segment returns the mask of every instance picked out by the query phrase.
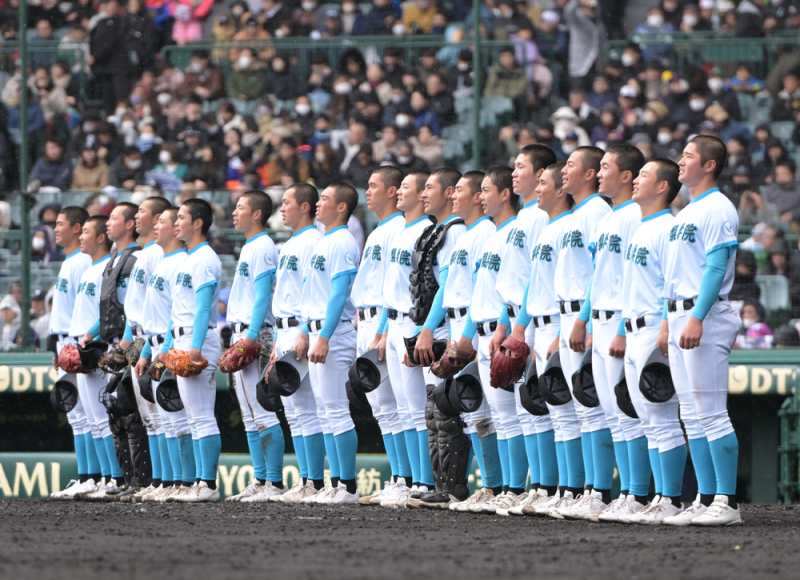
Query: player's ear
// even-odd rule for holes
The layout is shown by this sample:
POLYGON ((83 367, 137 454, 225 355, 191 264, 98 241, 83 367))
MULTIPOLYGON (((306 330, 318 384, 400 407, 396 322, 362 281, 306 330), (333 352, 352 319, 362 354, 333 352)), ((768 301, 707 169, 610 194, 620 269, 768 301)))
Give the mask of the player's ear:
POLYGON ((545 170, 545 168, 541 168, 534 174, 534 178, 535 182, 538 182, 545 170))

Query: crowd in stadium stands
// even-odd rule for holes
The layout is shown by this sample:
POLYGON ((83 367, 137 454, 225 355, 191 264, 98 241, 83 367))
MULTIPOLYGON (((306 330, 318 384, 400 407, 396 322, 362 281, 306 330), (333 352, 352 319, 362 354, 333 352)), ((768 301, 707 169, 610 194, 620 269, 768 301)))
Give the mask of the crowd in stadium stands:
MULTIPOLYGON (((31 0, 24 29, 19 30, 19 0, 0 0, 0 190, 15 189, 21 115, 27 115, 32 164, 29 179, 38 180, 44 190, 81 190, 94 193, 86 202, 93 212, 109 213, 117 190, 137 190, 141 196, 157 193, 184 199, 204 190, 229 190, 231 204, 239 191, 310 181, 321 187, 340 179, 364 189, 374 167, 389 163, 407 171, 435 169, 445 163, 447 128, 459 122, 455 102, 472 99, 475 55, 469 41, 474 17, 471 0, 372 0, 371 5, 349 0, 329 4, 319 0, 73 0, 31 0), (308 45, 309 40, 373 35, 398 36, 443 35, 444 44, 411 52, 401 43, 371 51, 363 41, 338 52, 307 50, 302 64, 296 51, 277 49, 275 40, 296 36, 308 45), (16 41, 27 27, 30 43, 28 87, 21 87, 18 55, 5 46, 16 41), (180 69, 171 62, 167 45, 188 45, 188 64, 180 69), (29 94, 28 111, 20 112, 20 90, 29 94), (60 51, 44 49, 58 41, 60 51), (79 79, 85 75, 91 97, 79 79)), ((800 0, 662 0, 647 11, 625 45, 607 57, 604 42, 624 38, 625 0, 482 0, 479 15, 482 35, 505 44, 484 56, 480 78, 482 95, 506 97, 513 105, 509 125, 489 128, 483 136, 483 165, 508 162, 526 144, 537 142, 551 146, 562 160, 578 146, 629 142, 640 148, 646 156, 678 158, 688 137, 700 133, 718 136, 727 144, 729 156, 720 184, 739 209, 741 225, 754 227, 737 260, 736 298, 763 320, 756 274, 781 275, 788 279, 793 307, 800 308, 800 251, 794 241, 800 232, 800 188, 796 164, 800 143, 800 55, 796 40, 776 49, 772 71, 742 63, 685 62, 679 68, 670 57, 672 40, 719 32, 735 39, 768 38, 800 29, 800 0), (772 102, 760 123, 754 122, 740 95, 772 102)), ((42 258, 51 251, 52 239, 41 229, 46 244, 35 246, 42 258)), ((230 205, 217 208, 223 225, 230 222, 230 205)), ((688 202, 688 193, 676 199, 676 209, 688 202)))

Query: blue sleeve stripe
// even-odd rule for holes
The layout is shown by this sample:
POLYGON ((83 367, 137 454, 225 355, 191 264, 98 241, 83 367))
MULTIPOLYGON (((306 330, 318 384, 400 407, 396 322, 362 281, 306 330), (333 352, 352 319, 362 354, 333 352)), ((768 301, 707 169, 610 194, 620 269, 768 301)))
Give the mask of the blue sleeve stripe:
POLYGON ((210 281, 202 285, 197 288, 195 293, 199 292, 201 290, 206 287, 211 286, 216 287, 217 284, 218 286, 218 281, 214 280, 215 281, 210 281))
POLYGON ((729 247, 733 250, 737 249, 739 245, 738 241, 734 240, 732 241, 726 242, 715 246, 706 251, 706 256, 715 251, 721 248, 729 247))
POLYGON ((340 277, 345 275, 349 275, 355 273, 357 273, 358 270, 355 268, 353 268, 348 270, 340 272, 335 275, 331 278, 332 281, 340 277))
POLYGON ((265 276, 276 273, 277 269, 275 268, 270 269, 270 270, 263 272, 257 276, 255 278, 256 281, 264 277, 265 276))
POLYGON ((439 272, 441 273, 449 269, 449 263, 448 263, 441 267, 440 266, 439 272))

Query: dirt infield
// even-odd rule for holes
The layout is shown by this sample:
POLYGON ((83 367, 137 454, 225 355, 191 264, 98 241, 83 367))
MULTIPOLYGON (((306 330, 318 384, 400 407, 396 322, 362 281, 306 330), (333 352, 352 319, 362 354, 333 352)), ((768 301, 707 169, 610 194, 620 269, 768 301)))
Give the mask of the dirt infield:
POLYGON ((425 510, 393 510, 353 506, 335 507, 225 504, 203 505, 147 504, 95 504, 33 500, 4 500, 0 502, 0 579, 15 580, 62 578, 98 579, 167 578, 171 580, 210 578, 407 579, 604 578, 682 579, 687 578, 754 578, 769 575, 793 576, 800 567, 800 507, 771 505, 743 506, 745 525, 723 529, 653 528, 520 517, 507 518, 425 510))

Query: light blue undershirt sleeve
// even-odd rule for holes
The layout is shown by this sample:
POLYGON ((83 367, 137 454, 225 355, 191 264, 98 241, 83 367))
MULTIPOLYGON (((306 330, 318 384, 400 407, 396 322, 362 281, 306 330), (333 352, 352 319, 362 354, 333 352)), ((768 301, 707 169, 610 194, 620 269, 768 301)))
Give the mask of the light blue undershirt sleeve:
POLYGON ((174 338, 172 332, 173 322, 170 317, 164 343, 161 348, 161 352, 165 354, 173 347, 174 343, 174 338))
POLYGON ((388 323, 388 309, 384 307, 382 310, 382 314, 381 318, 377 332, 378 334, 382 334, 386 332, 386 328, 388 323))
POLYGON ((257 340, 267 314, 269 307, 275 272, 271 271, 261 275, 254 281, 255 293, 255 303, 252 312, 250 325, 246 336, 252 340, 257 340))
POLYGON ((197 309, 193 326, 193 331, 191 347, 194 349, 201 349, 205 340, 206 335, 209 328, 212 302, 216 284, 214 283, 202 287, 197 290, 195 295, 196 309, 197 309))
POLYGON ((692 311, 692 317, 702 321, 707 315, 711 308, 718 299, 723 284, 730 252, 730 247, 722 247, 712 251, 706 255, 707 266, 702 278, 698 297, 695 305, 692 311))
POLYGON ((87 330, 87 333, 93 336, 93 337, 99 335, 100 326, 100 322, 99 318, 98 318, 95 323, 91 326, 89 330, 87 330))
POLYGON ((666 320, 668 317, 668 300, 664 298, 664 302, 662 315, 662 319, 666 320))
POLYGON ((477 325, 473 321, 471 317, 471 312, 468 312, 467 316, 467 320, 462 334, 463 337, 467 337, 469 340, 473 339, 477 330, 477 325))
POLYGON ((140 355, 140 358, 143 358, 149 360, 152 358, 152 351, 151 346, 149 341, 146 341, 144 346, 140 355))
POLYGON ((530 285, 530 280, 529 280, 524 293, 523 298, 522 304, 518 315, 515 323, 526 327, 530 324, 531 318, 527 311, 527 302, 530 285))
POLYGON ((348 295, 351 280, 355 276, 354 272, 336 277, 331 281, 332 289, 332 293, 328 301, 324 323, 320 334, 323 338, 330 339, 341 319, 342 314, 348 295))
POLYGON ((446 311, 443 306, 443 297, 445 285, 448 276, 449 268, 446 268, 440 272, 440 278, 439 287, 436 293, 429 313, 423 327, 432 331, 436 329, 445 317, 446 311))
POLYGON ((580 311, 578 318, 586 323, 590 323, 592 311, 591 304, 591 293, 593 282, 592 280, 589 287, 584 303, 580 311))
POLYGON ((122 340, 133 341, 133 337, 132 330, 129 320, 126 320, 125 330, 123 335, 122 340))
POLYGON ((621 317, 617 332, 617 334, 621 336, 626 337, 625 319, 621 317))

